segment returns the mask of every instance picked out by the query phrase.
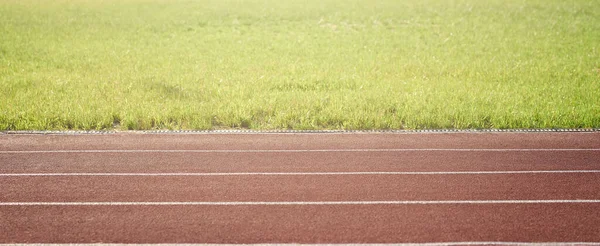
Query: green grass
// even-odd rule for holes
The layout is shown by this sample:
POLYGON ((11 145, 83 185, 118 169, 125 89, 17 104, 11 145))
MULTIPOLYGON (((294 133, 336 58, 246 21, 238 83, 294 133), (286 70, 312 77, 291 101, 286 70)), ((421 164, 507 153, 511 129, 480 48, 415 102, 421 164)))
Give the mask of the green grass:
POLYGON ((50 1, 28 0, 1 0, 0 5, 0 130, 53 129, 210 129, 237 128, 264 129, 394 129, 467 128, 600 128, 600 5, 597 0, 322 0, 72 0, 50 1))

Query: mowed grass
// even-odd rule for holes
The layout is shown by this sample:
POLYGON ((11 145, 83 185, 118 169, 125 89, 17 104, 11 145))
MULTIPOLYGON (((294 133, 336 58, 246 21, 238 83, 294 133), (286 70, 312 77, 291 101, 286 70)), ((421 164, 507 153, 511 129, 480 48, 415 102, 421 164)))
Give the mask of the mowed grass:
POLYGON ((0 5, 0 130, 113 129, 213 129, 236 128, 263 129, 381 129, 486 128, 600 128, 600 5, 597 0, 484 0, 223 0, 1 0, 0 5))

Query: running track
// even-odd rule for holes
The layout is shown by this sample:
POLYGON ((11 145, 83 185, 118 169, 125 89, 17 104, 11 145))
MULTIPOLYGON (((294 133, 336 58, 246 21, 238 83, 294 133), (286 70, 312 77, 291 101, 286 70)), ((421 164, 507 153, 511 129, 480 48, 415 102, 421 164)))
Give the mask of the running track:
POLYGON ((419 243, 584 242, 600 242, 600 132, 582 133, 464 133, 394 134, 128 134, 94 135, 0 135, 0 243, 325 243, 419 243))

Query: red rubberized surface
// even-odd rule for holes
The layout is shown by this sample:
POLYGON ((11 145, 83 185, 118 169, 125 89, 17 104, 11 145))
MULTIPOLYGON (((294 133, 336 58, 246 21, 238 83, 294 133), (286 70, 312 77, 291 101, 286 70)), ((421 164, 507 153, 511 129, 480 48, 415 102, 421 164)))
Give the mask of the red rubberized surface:
POLYGON ((600 133, 450 133, 446 134, 237 134, 158 135, 142 134, 93 135, 0 135, 0 243, 369 243, 501 242, 600 242, 600 202, 592 202, 600 199, 600 172, 560 172, 600 170, 600 133), (479 204, 382 204, 210 205, 33 205, 27 203, 46 202, 84 203, 89 202, 328 202, 333 201, 485 201, 479 204), (519 201, 544 200, 591 200, 583 203, 484 203, 496 200, 519 201), (218 176, 140 176, 135 173, 224 173, 218 176), (559 171, 554 173, 483 174, 479 171, 559 171), (313 175, 317 172, 383 172, 383 174, 313 175), (151 152, 79 152, 75 150, 155 150, 151 152), (318 152, 261 152, 261 150, 331 150, 318 152), (45 173, 80 173, 72 176, 26 176, 45 173), (160 150, 221 150, 221 152, 164 152, 160 150), (437 172, 433 174, 385 174, 385 172, 437 172), (377 149, 428 149, 419 151, 374 151, 377 149), (491 151, 454 151, 449 149, 487 149, 491 151), (222 150, 254 150, 258 152, 226 152, 222 150), (226 175, 247 172, 263 173, 254 175, 226 175), (130 173, 134 176, 114 176, 109 173, 130 173), (88 176, 87 173, 103 173, 107 176, 88 176), (462 174, 448 174, 457 171, 473 172, 462 174), (283 175, 264 175, 277 172, 283 175), (25 174, 19 177, 6 174, 25 174), (300 172, 306 175, 289 175, 300 172))

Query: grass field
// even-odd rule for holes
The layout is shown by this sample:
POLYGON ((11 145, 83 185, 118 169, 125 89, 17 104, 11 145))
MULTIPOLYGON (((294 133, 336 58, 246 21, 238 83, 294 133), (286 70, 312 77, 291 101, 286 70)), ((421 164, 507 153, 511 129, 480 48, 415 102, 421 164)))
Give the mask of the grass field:
POLYGON ((204 129, 242 128, 259 129, 392 129, 473 128, 600 128, 600 5, 597 0, 289 0, 66 0, 49 1, 29 0, 1 0, 0 5, 0 130, 53 129, 204 129))

